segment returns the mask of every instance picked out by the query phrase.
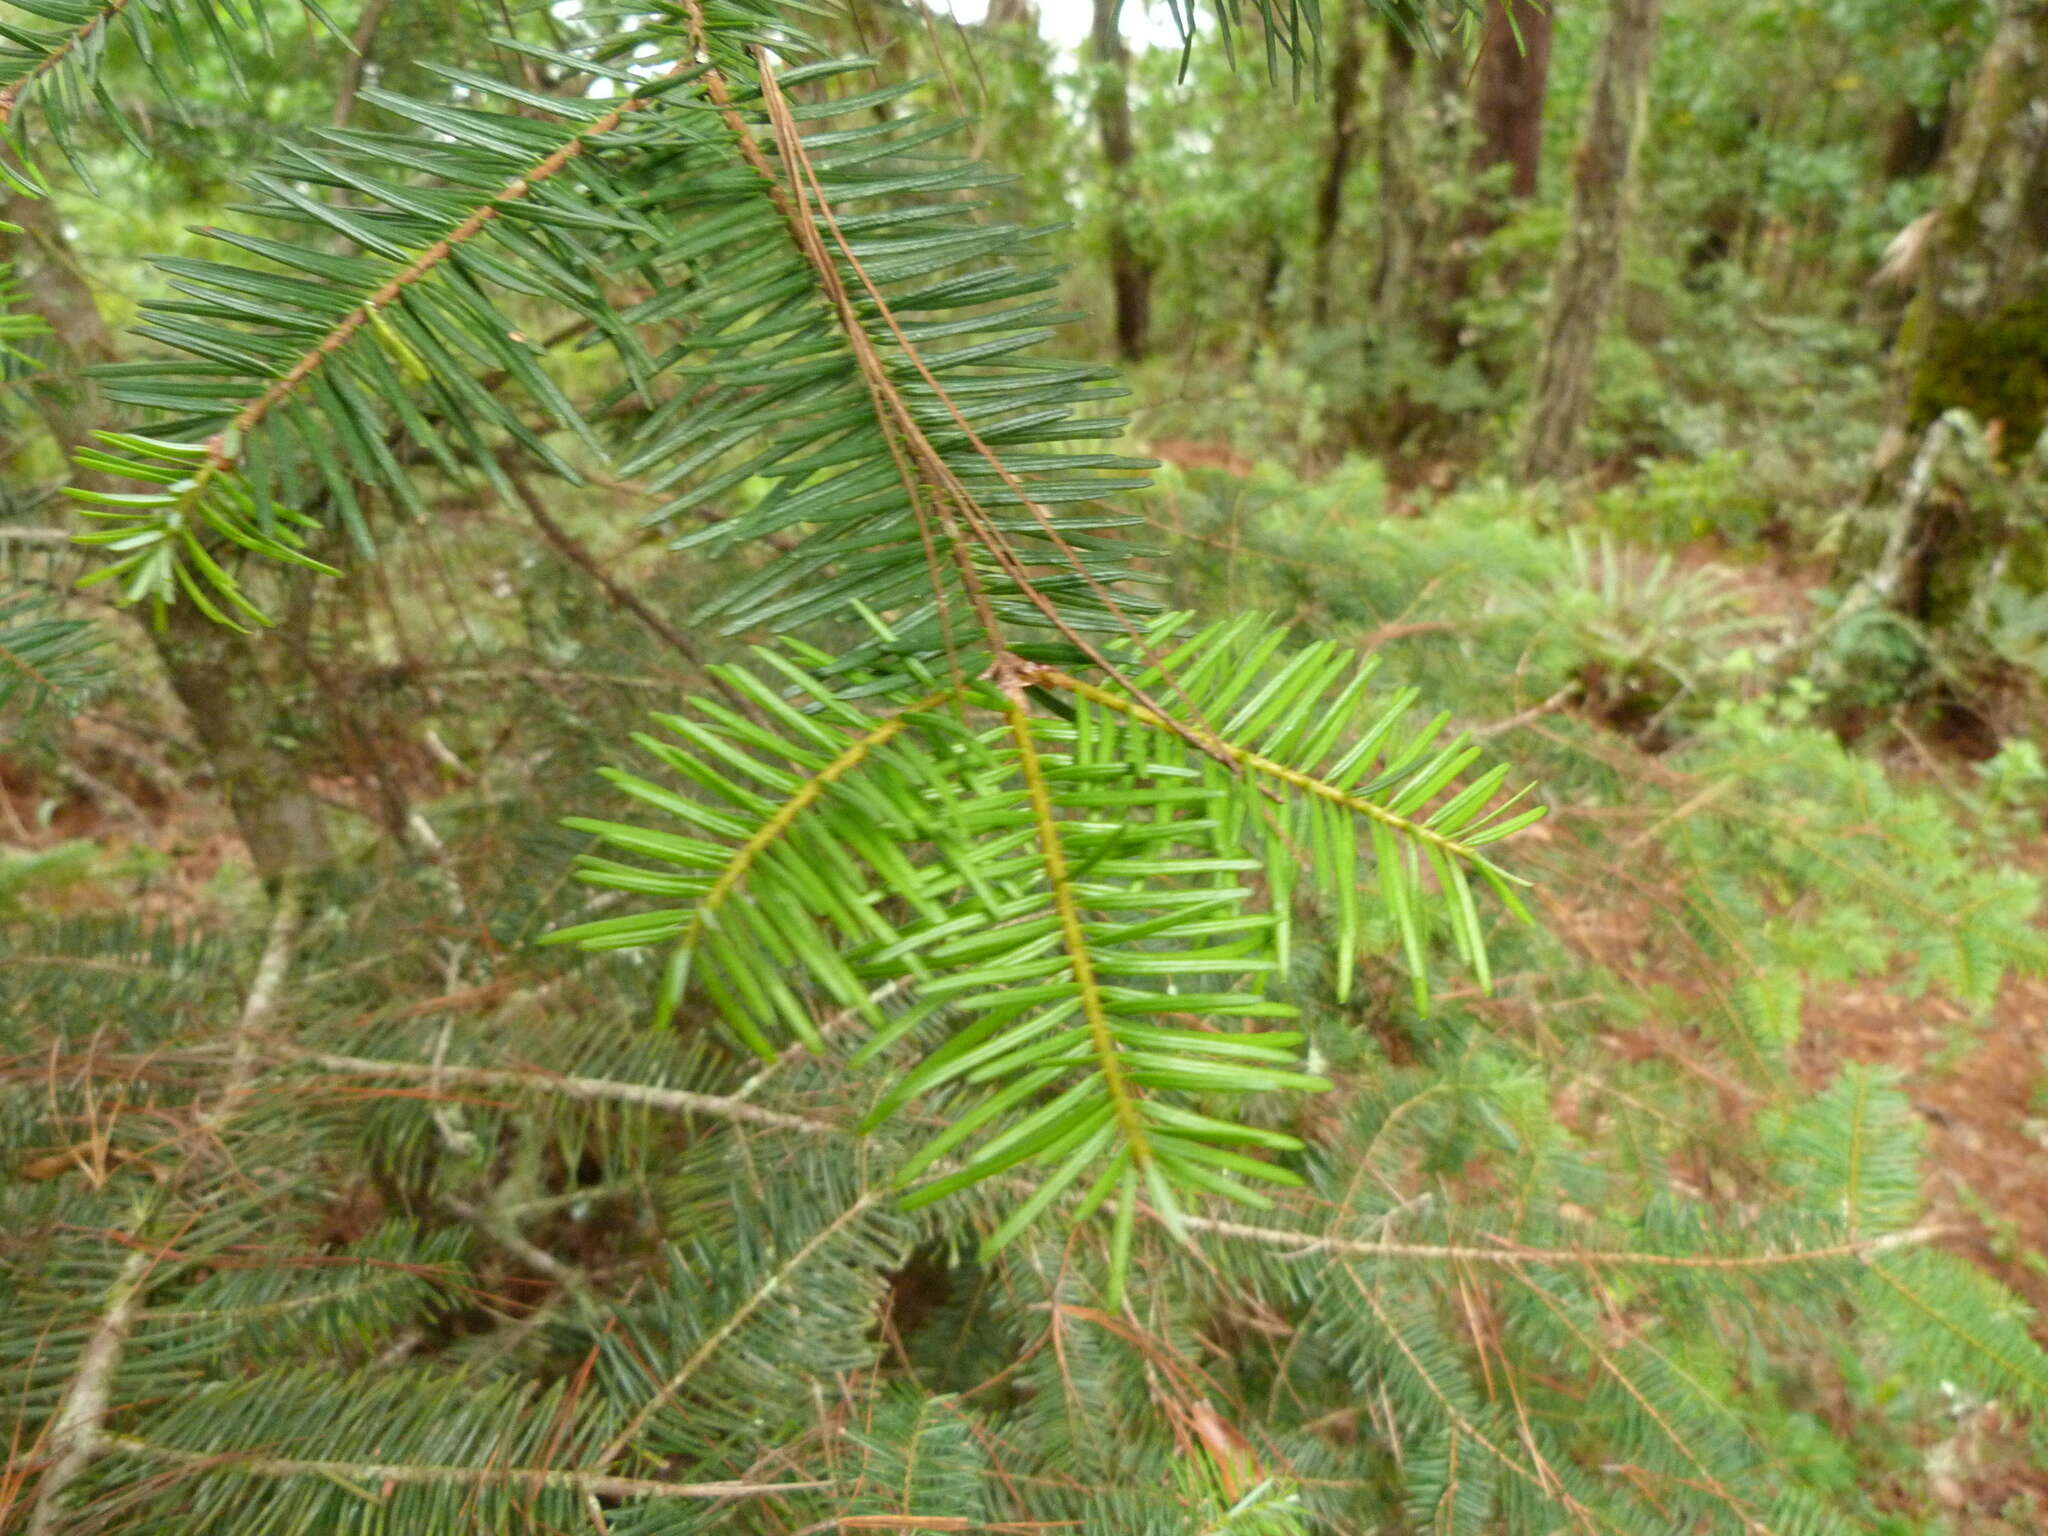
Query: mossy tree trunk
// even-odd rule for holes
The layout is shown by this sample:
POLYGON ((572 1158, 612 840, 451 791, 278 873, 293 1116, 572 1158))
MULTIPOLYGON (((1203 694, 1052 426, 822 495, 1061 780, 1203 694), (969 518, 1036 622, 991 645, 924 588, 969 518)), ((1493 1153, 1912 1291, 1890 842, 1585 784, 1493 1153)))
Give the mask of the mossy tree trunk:
MULTIPOLYGON (((268 881, 331 862, 332 852, 321 808, 293 756, 274 739, 280 707, 252 638, 214 623, 186 602, 169 605, 162 624, 144 628, 225 797, 257 870, 268 881)), ((49 325, 54 355, 29 394, 48 433, 66 455, 106 420, 84 369, 115 357, 115 345, 51 201, 10 195, 0 205, 0 218, 21 228, 19 236, 0 233, 0 259, 11 260, 29 309, 49 325)), ((74 484, 127 492, 132 486, 100 482, 99 477, 81 471, 74 484)))
POLYGON ((2037 588, 2044 563, 2036 515, 1995 494, 1957 499, 1930 495, 1951 411, 1962 411, 1982 430, 1992 456, 2013 460, 2032 453, 2048 428, 2048 0, 2004 0, 1995 33, 1980 66, 1950 154, 1941 199, 1928 217, 1917 254, 1918 280, 1895 345, 1894 407, 1870 488, 1871 500, 1892 504, 1893 526, 1872 585, 1882 599, 1936 627, 1984 603, 1989 571, 2037 588))
POLYGON ((2048 420, 2048 0, 2006 0, 1995 36, 1980 67, 1925 246, 1919 285, 1902 327, 1896 355, 1899 389, 1896 425, 1914 440, 1945 411, 1961 407, 1986 425, 1999 422, 2003 444, 2011 453, 2030 450, 2048 420))
POLYGON ((1104 163, 1108 211, 1108 250, 1118 353, 1125 362, 1141 361, 1149 347, 1153 268, 1134 235, 1130 214, 1134 192, 1131 166, 1135 158, 1135 137, 1129 97, 1129 56, 1119 28, 1119 0, 1094 0, 1091 59, 1096 71, 1091 105, 1104 163))
POLYGON ((1569 468, 1591 406, 1597 348, 1620 277, 1629 219, 1634 166, 1655 47, 1661 0, 1610 0, 1607 25, 1596 59, 1587 111, 1576 156, 1568 227, 1552 278, 1550 305, 1518 462, 1524 480, 1556 476, 1569 468))
POLYGON ((1312 319, 1319 325, 1328 324, 1332 311, 1332 266, 1336 237, 1342 221, 1346 184, 1356 158, 1360 128, 1359 113, 1364 56, 1364 38, 1357 0, 1342 0, 1336 47, 1333 54, 1329 82, 1329 145, 1316 205, 1311 302, 1312 319))

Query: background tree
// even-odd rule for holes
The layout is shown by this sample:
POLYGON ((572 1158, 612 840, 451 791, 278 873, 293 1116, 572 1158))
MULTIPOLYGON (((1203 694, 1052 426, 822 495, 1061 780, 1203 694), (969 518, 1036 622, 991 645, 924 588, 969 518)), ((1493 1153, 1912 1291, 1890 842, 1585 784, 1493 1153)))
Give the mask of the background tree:
POLYGON ((1896 350, 1897 400, 1880 483, 1905 499, 1877 584, 1916 615, 1953 618, 1966 608, 1988 561, 2006 555, 2023 530, 2006 526, 1995 498, 1970 514, 1931 517, 1926 501, 1929 452, 1940 452, 1947 412, 1960 411, 1993 439, 1993 458, 2022 459, 2037 454, 2048 420, 2048 6, 2007 3, 1977 74, 1951 155, 1938 206, 1906 236, 1919 282, 1901 328, 1896 350))
POLYGON ((1332 310, 1332 268, 1335 243, 1343 215, 1346 185, 1354 164, 1362 126, 1360 116, 1365 50, 1362 5, 1344 4, 1337 19, 1337 39, 1330 66, 1327 93, 1329 109, 1326 161, 1317 193, 1312 272, 1311 315, 1316 324, 1328 324, 1332 310))
POLYGON ((1612 0, 1574 162, 1571 208, 1564 241, 1552 276, 1550 304, 1517 466, 1526 480, 1555 475, 1568 466, 1589 410, 1596 353, 1620 276, 1629 228, 1630 192, 1661 8, 1659 0, 1612 0))
POLYGON ((1121 0, 1094 0, 1090 50, 1092 69, 1091 107, 1099 139, 1107 196, 1105 218, 1117 353, 1126 363, 1142 360, 1150 344, 1153 261, 1141 249, 1136 224, 1139 191, 1129 173, 1136 154, 1129 94, 1129 55, 1119 26, 1121 0))
POLYGON ((1536 195, 1542 163, 1543 130, 1555 7, 1514 0, 1488 10, 1476 61, 1474 118, 1478 141, 1474 153, 1474 168, 1483 173, 1497 166, 1508 167, 1507 194, 1525 200, 1536 195))

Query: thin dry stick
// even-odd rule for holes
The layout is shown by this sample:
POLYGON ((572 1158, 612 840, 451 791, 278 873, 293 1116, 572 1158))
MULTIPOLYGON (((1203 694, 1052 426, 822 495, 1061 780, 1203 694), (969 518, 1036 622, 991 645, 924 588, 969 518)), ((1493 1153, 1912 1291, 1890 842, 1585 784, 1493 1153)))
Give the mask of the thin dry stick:
POLYGON ((591 552, 556 521, 527 477, 512 462, 503 462, 507 477, 520 503, 548 542, 603 590, 615 606, 623 608, 694 667, 702 667, 703 657, 694 645, 642 599, 609 575, 591 552))
MULTIPOLYGON (((44 1536, 57 1529, 63 1496, 107 1443, 103 1428, 129 1331, 146 1295, 153 1254, 144 1246, 132 1251, 108 1296, 107 1305, 84 1351, 48 1438, 55 1459, 39 1485, 29 1524, 29 1536, 44 1536)), ((246 1101, 256 1066, 255 1039, 275 1013, 294 951, 302 910, 300 876, 289 873, 280 883, 266 945, 242 1009, 231 1034, 232 1055, 227 1079, 217 1104, 199 1119, 202 1130, 214 1131, 246 1101)))
POLYGON ((109 1407, 112 1383, 123 1353, 126 1339, 143 1299, 152 1255, 139 1249, 130 1254, 108 1296, 108 1304, 79 1360, 77 1373, 49 1435, 49 1448, 55 1458, 42 1479, 28 1525, 28 1536, 48 1536, 57 1529, 62 1496, 104 1445, 102 1426, 109 1407))
POLYGON ((273 1477, 312 1477, 374 1486, 380 1484, 495 1486, 520 1485, 539 1491, 570 1491, 588 1495, 633 1499, 718 1499, 760 1497, 821 1490, 831 1485, 821 1482, 758 1483, 732 1482, 682 1483, 611 1476, 590 1472, 549 1468, 437 1466, 292 1459, 190 1451, 120 1435, 102 1436, 104 1449, 177 1465, 235 1469, 273 1477))
POLYGON ((541 1071, 488 1068, 383 1060, 321 1052, 273 1041, 264 1048, 275 1060, 313 1066, 339 1075, 542 1092, 573 1099, 635 1104, 658 1110, 724 1119, 772 1129, 821 1134, 842 1129, 827 1121, 767 1109, 738 1099, 658 1086, 587 1077, 558 1075, 541 1071))
MULTIPOLYGON (((1728 1255, 1667 1254, 1625 1250, 1537 1249, 1502 1241, 1498 1247, 1440 1245, 1358 1240, 1304 1233, 1218 1219, 1182 1215, 1179 1223, 1188 1232, 1206 1232, 1293 1250, 1295 1255, 1332 1254, 1356 1258, 1387 1258, 1439 1262, 1464 1261, 1508 1266, 1533 1265, 1580 1268, 1635 1267, 1723 1271, 1752 1271, 1851 1260, 1866 1261, 1881 1254, 1933 1241, 1954 1231, 1948 1226, 1925 1225, 1872 1238, 1807 1249, 1728 1255)), ((1164 1226, 1164 1219, 1148 1211, 1153 1220, 1164 1226)))
POLYGON ((228 1078, 217 1104, 200 1122, 203 1128, 214 1128, 240 1108, 250 1091, 257 1062, 256 1043, 276 1013, 303 916, 302 876, 294 871, 283 876, 276 895, 276 905, 265 946, 244 1005, 231 1034, 233 1053, 228 1078))

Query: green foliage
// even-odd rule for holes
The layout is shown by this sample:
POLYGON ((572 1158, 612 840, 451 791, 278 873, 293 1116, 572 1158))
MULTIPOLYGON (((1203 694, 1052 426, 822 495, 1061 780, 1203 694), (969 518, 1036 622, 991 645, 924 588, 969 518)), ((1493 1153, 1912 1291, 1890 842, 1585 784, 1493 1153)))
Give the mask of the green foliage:
POLYGON ((1601 494, 1595 501, 1595 517, 1621 537, 1655 546, 1673 545, 1710 537, 1734 547, 1752 545, 1771 523, 1774 513, 1752 470, 1747 455, 1737 452, 1712 452, 1697 460, 1663 459, 1641 462, 1639 476, 1601 494))
POLYGON ((98 688, 106 678, 103 636, 89 620, 56 617, 52 600, 31 590, 0 598, 0 721, 24 719, 52 706, 72 706, 98 688))
POLYGON ((578 817, 567 825, 668 870, 589 855, 580 861, 585 881, 687 905, 577 925, 551 937, 596 949, 668 944, 657 1023, 670 1023, 694 981, 741 1041, 772 1061, 771 1030, 822 1051, 821 1008, 863 1019, 874 1034, 850 1059, 857 1068, 946 1022, 951 1033, 878 1096, 870 1127, 933 1093, 948 1096, 947 1126, 902 1169, 900 1182, 935 1174, 907 1199, 914 1206, 1024 1165, 1045 1170, 1028 1200, 982 1246, 986 1258, 1072 1187, 1089 1211, 1120 1190, 1112 1291, 1120 1290, 1139 1193, 1169 1216, 1203 1190, 1264 1209, 1273 1202, 1243 1179, 1288 1185, 1299 1179, 1261 1154, 1299 1151, 1300 1140, 1215 1114, 1242 1094, 1330 1085, 1299 1066, 1299 1032, 1225 1029, 1217 1020, 1291 1017, 1293 1007, 1265 995, 1267 978, 1286 971, 1296 882, 1330 902, 1336 998, 1346 997, 1367 926, 1358 894, 1361 845, 1370 848, 1378 903, 1399 933, 1422 1007, 1425 932, 1441 927, 1485 982, 1487 966, 1470 874, 1521 910, 1503 874, 1481 851, 1541 816, 1498 797, 1506 767, 1461 782, 1478 750, 1403 725, 1414 693, 1369 701, 1367 668, 1327 643, 1286 653, 1283 632, 1241 619, 1170 644, 1170 629, 1149 637, 1159 660, 1107 689, 1040 667, 997 683, 935 687, 932 675, 897 681, 852 673, 842 694, 826 693, 790 658, 764 653, 776 681, 735 667, 712 674, 774 722, 766 726, 704 699, 639 745, 703 798, 612 770, 613 785, 681 822, 682 835, 578 817), (1024 712, 1025 686, 1067 696, 1051 718, 1024 712), (1189 726, 1143 701, 1170 691, 1189 726), (820 708, 806 716, 781 697, 790 688, 820 708), (817 990, 808 1000, 785 979, 794 971, 817 990), (965 1162, 942 1173, 946 1158, 973 1143, 965 1162), (1268 910, 1248 880, 1262 874, 1268 910))
MULTIPOLYGON (((1938 1381, 2037 1414, 2048 1372, 2011 1297, 1929 1243, 1915 1115, 1882 1075, 1849 1067, 1817 1094, 1784 1091, 1813 997, 1899 968, 1974 1005, 2042 961, 2034 880, 1972 859, 1952 809, 1800 722, 1794 693, 1711 710, 1716 650, 1748 623, 1736 576, 1565 533, 1557 494, 1482 485, 1440 498, 1359 459, 1319 480, 1170 473, 1141 546, 1133 461, 1108 452, 1113 374, 1041 355, 1058 310, 1030 228, 980 220, 1010 190, 976 161, 946 158, 936 89, 870 85, 766 3, 711 0, 504 44, 519 83, 433 62, 443 86, 373 97, 378 123, 279 146, 226 233, 234 261, 169 260, 140 334, 155 353, 105 375, 148 434, 108 435, 81 462, 146 487, 129 499, 87 491, 127 597, 254 619, 267 601, 334 602, 298 570, 429 550, 469 486, 592 535, 633 495, 663 543, 602 597, 697 621, 653 644, 551 569, 454 599, 450 657, 412 658, 397 607, 349 632, 400 675, 324 717, 295 697, 280 729, 302 747, 335 720, 393 758, 373 711, 444 725, 462 790, 397 808, 416 846, 281 883, 262 945, 253 919, 17 918, 0 925, 0 1359, 10 1423, 57 1527, 176 1531, 603 1528, 624 1533, 988 1526, 1273 1536, 1324 1529, 1846 1532, 1875 1526, 1854 1443, 1799 1392, 1816 1358, 1900 1393, 1899 1419, 1928 1423, 1938 1381), (587 773, 650 695, 665 708, 595 815, 587 773), (1492 896, 1518 911, 1512 864, 1548 872, 1554 929, 1488 925, 1492 896), (1647 700, 1653 758, 1598 727, 1605 678, 1647 700), (747 666, 678 667, 723 634, 761 640, 747 666), (1159 586, 1224 621, 1155 616, 1159 586), (1516 783, 1574 808, 1540 828, 1516 783), (1488 770, 1462 722, 1515 748, 1488 770), (1452 956, 1473 985, 1423 986, 1452 956)), ((1698 428, 1697 455, 1592 509, 1676 537, 1751 532, 1774 469, 1711 438, 1745 419, 1733 405, 1698 428)), ((1691 393, 1649 336, 1618 340, 1610 440, 1682 440, 1691 393)), ((1195 404, 1262 447, 1270 423, 1321 446, 1329 381, 1274 357, 1242 392, 1195 404)), ((1402 359, 1447 414, 1491 411, 1503 383, 1402 359)), ((1237 226, 1181 139, 1182 227, 1219 240, 1237 226)), ((1223 143, 1303 148, 1248 92, 1217 116, 1223 143)), ((530 539, 502 522, 465 534, 493 565, 531 559, 530 539)), ((1794 175, 1801 208, 1840 197, 1840 172, 1817 159, 1794 175)), ((1261 32, 1299 51, 1321 23, 1311 8, 1261 32)), ((1704 301, 1673 335, 1725 335, 1704 301)))

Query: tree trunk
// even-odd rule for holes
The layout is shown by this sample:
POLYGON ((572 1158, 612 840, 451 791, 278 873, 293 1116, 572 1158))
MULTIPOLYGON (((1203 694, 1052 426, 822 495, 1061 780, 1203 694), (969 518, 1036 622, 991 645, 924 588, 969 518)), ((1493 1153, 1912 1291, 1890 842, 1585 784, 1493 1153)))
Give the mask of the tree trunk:
MULTIPOLYGON (((1530 0, 1503 0, 1489 7, 1478 58, 1474 116, 1477 138, 1473 158, 1474 169, 1481 173, 1502 165, 1511 167, 1507 191, 1513 199, 1530 199, 1538 191, 1555 0, 1538 6, 1530 0)), ((1490 232, 1499 222, 1499 205, 1490 201, 1478 211, 1479 234, 1490 232)))
POLYGON ((1311 313, 1316 325, 1328 324, 1331 313, 1331 266, 1337 232, 1341 224, 1346 183, 1355 158, 1359 129, 1358 112, 1364 53, 1363 31, 1356 0, 1346 0, 1342 8, 1340 31, 1330 73, 1330 134, 1328 156, 1317 200, 1313 255, 1311 313))
MULTIPOLYGON (((149 637, 226 798, 256 868, 267 881, 331 862, 332 853, 320 807, 297 764, 273 740, 278 707, 252 639, 209 621, 189 603, 170 604, 163 627, 148 626, 149 637)), ((45 427, 66 457, 101 420, 98 401, 83 368, 115 357, 115 346, 50 200, 8 195, 0 205, 0 218, 22 227, 19 237, 0 233, 0 260, 11 259, 29 308, 49 325, 56 356, 31 393, 45 427)), ((80 471, 73 483, 92 488, 132 491, 134 487, 80 471)))
POLYGON ((1596 59, 1587 113, 1577 154, 1568 227, 1553 276, 1550 306, 1519 462, 1521 476, 1528 481, 1558 475, 1568 468, 1590 407, 1597 346, 1618 285, 1629 218, 1631 181, 1655 46, 1661 0, 1610 0, 1607 28, 1596 59))
POLYGON ((1378 249, 1372 281, 1374 319, 1384 328, 1395 323, 1409 292, 1418 249, 1421 197, 1416 171, 1411 126, 1416 50, 1409 36, 1391 21, 1385 28, 1386 51, 1375 130, 1379 212, 1378 249))
POLYGON ((166 605, 162 626, 150 626, 150 639, 182 704, 259 875, 273 883, 289 872, 315 869, 333 861, 321 804, 307 786, 303 769, 274 739, 280 706, 252 638, 213 622, 187 601, 166 605))
POLYGON ((1988 571, 2026 572, 2035 562, 2010 559, 2016 544, 2040 542, 2036 513, 2002 511, 1995 496, 1942 504, 1926 493, 1949 433, 1944 413, 1959 409, 1980 425, 1995 455, 2016 460, 2033 452, 2048 430, 2048 0, 2004 0, 1995 34, 1982 60, 1951 151, 1940 202, 1924 223, 1916 285, 1895 345, 1893 413, 1871 485, 1871 498, 1897 503, 1891 543, 1876 582, 1879 596, 1933 625, 1943 625, 1985 600, 1988 571))
POLYGON ((1094 0, 1091 57, 1096 69, 1092 108, 1100 139, 1109 203, 1109 259, 1118 354, 1126 363, 1141 360, 1149 347, 1152 266, 1133 239, 1128 214, 1134 190, 1130 168, 1136 153, 1128 86, 1129 58, 1118 24, 1119 0, 1094 0))
POLYGON ((2048 416, 2048 0, 2005 0, 1997 31, 1980 67, 1922 255, 1921 278, 1901 332, 1896 355, 1899 395, 1894 422, 1911 441, 1948 409, 1963 408, 1987 425, 2000 422, 2008 451, 2030 451, 2048 416))

